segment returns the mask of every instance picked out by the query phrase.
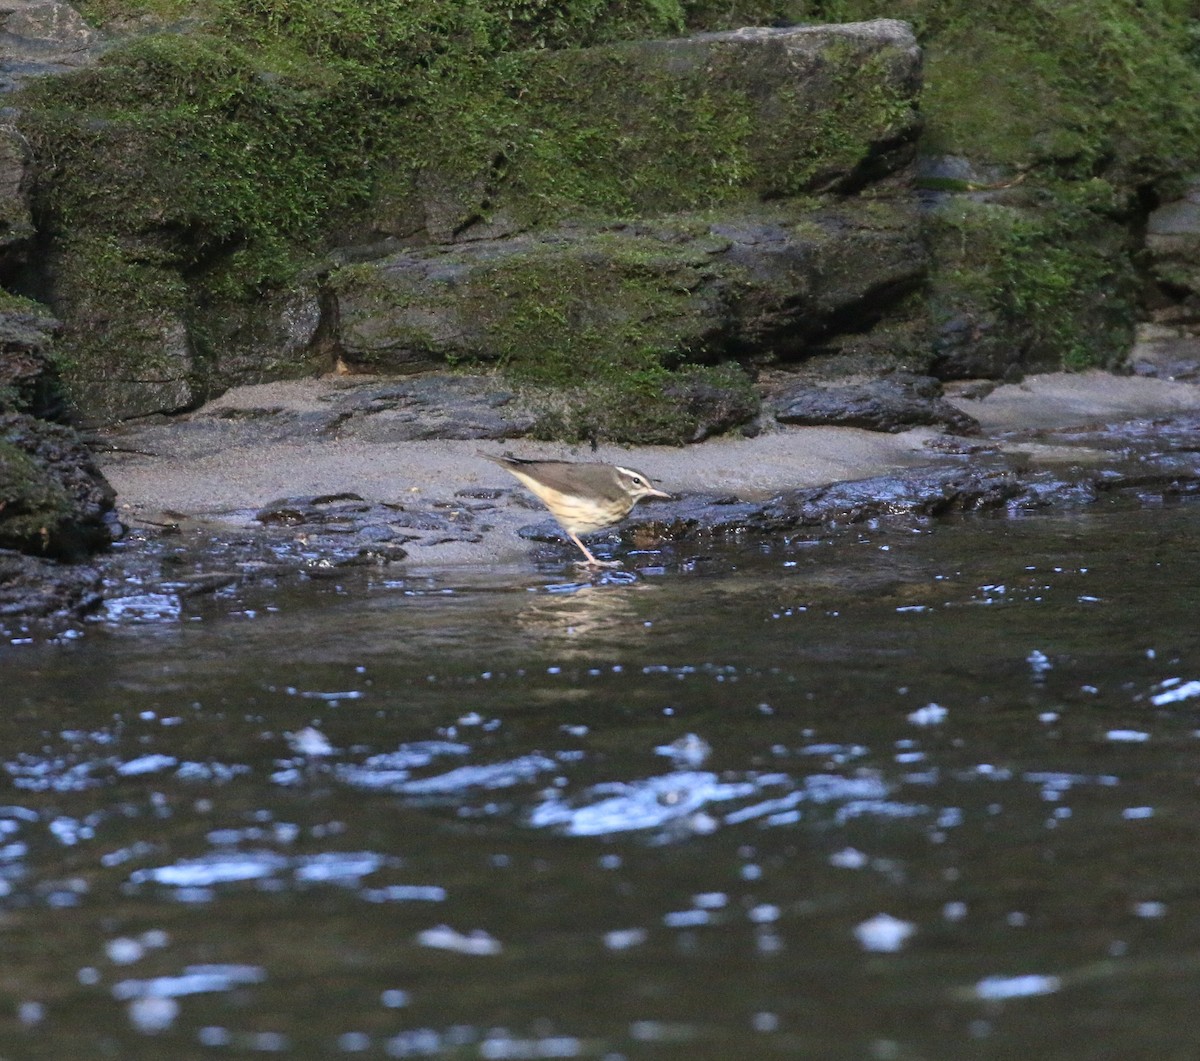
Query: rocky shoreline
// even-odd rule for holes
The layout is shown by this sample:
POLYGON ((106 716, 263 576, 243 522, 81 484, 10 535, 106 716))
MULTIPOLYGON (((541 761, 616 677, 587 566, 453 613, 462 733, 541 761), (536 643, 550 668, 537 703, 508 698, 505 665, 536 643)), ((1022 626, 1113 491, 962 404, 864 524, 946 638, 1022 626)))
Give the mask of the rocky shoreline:
POLYGON ((424 418, 416 407, 380 409, 380 393, 405 389, 398 381, 332 378, 237 389, 184 418, 122 425, 96 438, 97 464, 114 488, 121 535, 112 549, 78 565, 6 553, 5 596, 0 613, 10 639, 57 635, 93 615, 117 620, 174 618, 187 599, 290 578, 349 578, 357 568, 387 568, 390 577, 442 577, 471 568, 519 573, 539 564, 573 572, 574 553, 540 505, 477 452, 512 448, 520 454, 620 461, 646 470, 677 498, 640 506, 623 526, 599 539, 599 551, 625 559, 627 568, 676 565, 719 539, 824 534, 869 521, 918 520, 960 512, 1001 510, 1013 513, 1085 505, 1122 491, 1151 505, 1200 491, 1200 385, 1099 373, 1043 375, 993 389, 961 387, 943 399, 978 425, 975 435, 950 435, 928 426, 893 432, 847 427, 767 426, 754 437, 724 437, 689 447, 574 448, 506 439, 503 422, 457 421, 457 431, 445 431, 443 402, 424 418), (375 411, 356 418, 347 408, 375 411))

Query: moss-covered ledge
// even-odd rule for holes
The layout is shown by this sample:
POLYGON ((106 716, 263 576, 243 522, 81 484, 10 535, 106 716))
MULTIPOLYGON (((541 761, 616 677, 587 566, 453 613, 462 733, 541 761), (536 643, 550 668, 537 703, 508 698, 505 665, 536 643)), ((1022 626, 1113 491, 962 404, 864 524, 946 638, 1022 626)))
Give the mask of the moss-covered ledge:
MULTIPOLYGON (((812 208, 809 204, 784 201, 738 213, 677 214, 621 225, 573 225, 497 240, 405 252, 374 262, 349 265, 330 276, 334 342, 344 367, 352 371, 413 372, 445 365, 498 366, 513 380, 546 393, 560 391, 540 429, 576 437, 677 443, 695 437, 695 422, 679 410, 681 393, 692 391, 698 381, 750 393, 750 379, 729 352, 736 349, 743 360, 787 353, 794 357, 849 320, 861 328, 886 315, 922 284, 926 264, 915 207, 904 198, 812 208), (724 362, 719 373, 698 370, 724 362)), ((743 399, 736 403, 748 420, 756 405, 743 399)))
MULTIPOLYGON (((819 107, 809 108, 762 83, 763 62, 736 60, 731 44, 705 35, 747 24, 853 24, 904 17, 925 53, 918 189, 932 206, 924 228, 931 264, 929 299, 937 332, 925 336, 928 356, 943 374, 1017 374, 1027 368, 1116 362, 1140 313, 1191 297, 1141 262, 1144 219, 1200 169, 1200 91, 1194 6, 1179 0, 1028 0, 748 0, 732 6, 707 0, 570 0, 554 5, 494 0, 275 0, 79 0, 84 17, 109 35, 93 67, 33 83, 19 94, 3 164, 10 234, 2 263, 6 287, 49 303, 65 325, 57 346, 69 394, 82 412, 100 420, 197 401, 233 383, 305 374, 326 366, 334 349, 322 281, 333 248, 493 239, 582 218, 591 222, 741 206, 766 197, 851 193, 910 153, 916 128, 912 92, 886 87, 906 49, 848 52, 819 107), (670 78, 649 77, 647 62, 670 53, 670 78), (595 77, 574 81, 568 72, 590 66, 595 77)), ((852 315, 822 342, 777 346, 779 356, 860 349, 879 361, 891 335, 905 334, 910 353, 923 342, 919 330, 890 319, 867 334, 852 315)), ((754 31, 743 38, 777 50, 780 33, 754 31)))

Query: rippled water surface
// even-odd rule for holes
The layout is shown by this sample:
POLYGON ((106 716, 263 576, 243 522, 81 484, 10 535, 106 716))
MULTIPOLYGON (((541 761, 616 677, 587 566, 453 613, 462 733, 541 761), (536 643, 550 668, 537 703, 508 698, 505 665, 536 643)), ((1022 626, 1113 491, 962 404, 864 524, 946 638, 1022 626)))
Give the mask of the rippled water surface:
POLYGON ((1146 510, 1114 503, 1063 516, 976 519, 755 546, 641 555, 637 580, 574 585, 568 566, 406 577, 402 569, 254 590, 250 596, 128 601, 63 644, 1 647, 0 1056, 17 1058, 394 1057, 533 1058, 1196 1058, 1195 1004, 1200 992, 1200 503, 1146 510))

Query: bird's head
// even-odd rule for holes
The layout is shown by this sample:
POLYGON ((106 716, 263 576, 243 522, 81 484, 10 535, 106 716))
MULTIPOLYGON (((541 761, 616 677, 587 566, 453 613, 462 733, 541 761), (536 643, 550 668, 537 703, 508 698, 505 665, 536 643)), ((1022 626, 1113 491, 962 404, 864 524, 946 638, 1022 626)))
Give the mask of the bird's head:
POLYGON ((672 495, 656 488, 652 485, 648 476, 638 471, 616 465, 615 470, 620 487, 629 495, 633 502, 648 498, 672 499, 672 495))

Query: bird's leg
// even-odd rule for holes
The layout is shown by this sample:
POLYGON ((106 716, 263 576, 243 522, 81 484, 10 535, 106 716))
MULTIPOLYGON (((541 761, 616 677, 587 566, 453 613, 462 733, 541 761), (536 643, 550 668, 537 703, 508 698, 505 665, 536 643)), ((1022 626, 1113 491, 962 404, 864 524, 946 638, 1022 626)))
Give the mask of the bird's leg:
POLYGON ((568 532, 571 539, 583 553, 587 561, 577 561, 577 563, 594 568, 614 568, 622 566, 620 561, 603 561, 596 559, 576 534, 568 532))

